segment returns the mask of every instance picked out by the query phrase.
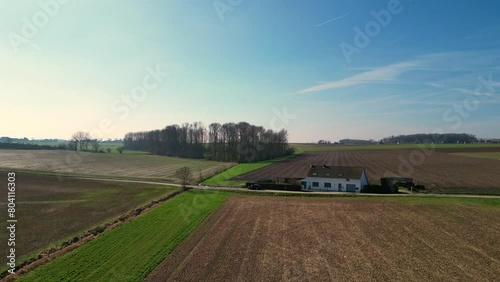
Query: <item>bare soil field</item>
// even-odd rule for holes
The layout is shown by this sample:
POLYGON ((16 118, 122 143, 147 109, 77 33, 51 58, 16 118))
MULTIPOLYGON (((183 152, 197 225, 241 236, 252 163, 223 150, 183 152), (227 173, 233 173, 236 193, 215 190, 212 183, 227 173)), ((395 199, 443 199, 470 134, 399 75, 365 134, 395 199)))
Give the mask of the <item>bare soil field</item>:
POLYGON ((340 166, 359 166, 365 168, 370 182, 376 184, 380 184, 380 178, 386 176, 404 176, 413 177, 416 183, 425 185, 429 191, 440 192, 484 193, 495 194, 500 193, 500 161, 492 159, 485 159, 461 156, 442 152, 437 150, 428 155, 426 151, 418 150, 363 150, 355 151, 306 152, 295 158, 276 163, 233 178, 239 180, 258 180, 282 178, 288 177, 293 178, 301 178, 306 177, 310 164, 340 166))
POLYGON ((500 275, 500 241, 499 208, 475 202, 460 201, 456 199, 416 198, 397 199, 379 198, 310 198, 237 196, 231 198, 194 233, 173 251, 148 277, 146 281, 496 281, 500 275))
POLYGON ((106 177, 121 178, 160 179, 173 181, 175 172, 179 168, 185 166, 190 167, 196 179, 201 174, 205 177, 209 177, 236 164, 229 163, 152 155, 116 154, 109 154, 67 151, 45 150, 0 150, 0 168, 19 170, 47 172, 53 172, 61 174, 102 176, 106 177))
MULTIPOLYGON (((52 176, 20 173, 16 173, 16 217, 17 221, 16 252, 19 262, 31 255, 35 254, 63 240, 79 235, 105 221, 115 218, 136 208, 167 195, 179 188, 175 187, 135 183, 127 183, 111 181, 102 181, 67 178, 60 178, 52 176)), ((0 200, 0 207, 2 211, 0 219, 5 223, 7 218, 7 192, 0 200)), ((7 173, 0 170, 0 183, 1 187, 7 187, 7 173)), ((0 232, 1 238, 8 238, 7 229, 2 228, 0 232)), ((7 256, 7 248, 2 248, 0 254, 3 259, 7 256)), ((6 269, 6 264, 2 263, 0 270, 6 269)))

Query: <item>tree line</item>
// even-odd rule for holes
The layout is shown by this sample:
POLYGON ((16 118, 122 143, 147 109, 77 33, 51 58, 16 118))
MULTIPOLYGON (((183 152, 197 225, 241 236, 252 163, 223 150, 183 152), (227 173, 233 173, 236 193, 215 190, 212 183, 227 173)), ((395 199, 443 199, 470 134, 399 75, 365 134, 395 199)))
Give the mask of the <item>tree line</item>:
POLYGON ((443 143, 447 144, 466 143, 475 143, 479 141, 476 136, 470 134, 462 133, 449 133, 439 134, 420 134, 404 135, 394 136, 388 137, 383 139, 382 142, 387 144, 392 143, 443 143))
POLYGON ((288 146, 288 134, 286 130, 275 131, 258 126, 252 125, 246 122, 219 124, 221 123, 213 123, 206 127, 200 122, 193 123, 185 123, 181 125, 168 125, 163 129, 157 130, 127 133, 124 138, 124 145, 125 149, 136 150, 145 150, 155 154, 199 159, 202 158, 219 161, 242 162, 250 162, 269 159, 293 153, 293 149, 288 146))

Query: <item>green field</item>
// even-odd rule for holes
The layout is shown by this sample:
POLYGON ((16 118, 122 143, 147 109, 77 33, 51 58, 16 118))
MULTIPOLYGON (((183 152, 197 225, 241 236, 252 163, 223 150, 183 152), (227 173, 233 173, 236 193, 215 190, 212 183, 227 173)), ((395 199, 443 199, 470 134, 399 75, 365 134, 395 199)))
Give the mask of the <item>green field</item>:
POLYGON ((468 157, 483 158, 500 160, 500 152, 483 152, 479 153, 454 153, 454 155, 456 155, 468 157))
POLYGON ((400 144, 378 145, 329 145, 307 144, 291 144, 296 150, 300 152, 319 151, 330 151, 353 150, 394 150, 412 149, 431 148, 432 145, 437 149, 453 149, 476 148, 499 148, 500 144, 400 144))
MULTIPOLYGON (((19 263, 42 252, 54 246, 59 246, 62 242, 81 235, 86 231, 103 223, 109 222, 134 209, 166 196, 180 188, 161 185, 157 185, 111 181, 104 181, 70 178, 24 173, 16 173, 16 185, 18 189, 16 193, 16 215, 18 222, 17 239, 20 243, 16 248, 16 252, 19 263)), ((0 186, 7 187, 7 172, 0 170, 0 186)), ((7 238, 7 229, 1 228, 0 233, 1 238, 7 238)), ((6 210, 5 196, 0 202, 0 209, 6 210)), ((3 247, 0 252, 1 256, 5 258, 7 249, 3 247)), ((7 214, 2 213, 0 219, 5 222, 7 214)), ((1 264, 0 272, 6 270, 6 264, 1 264)))
POLYGON ((190 167, 193 173, 194 181, 198 180, 200 174, 205 178, 212 176, 236 164, 230 163, 153 155, 131 154, 108 154, 81 152, 51 150, 0 150, 0 168, 21 171, 43 172, 56 173, 62 175, 91 176, 111 178, 140 179, 151 179, 169 181, 171 182, 176 181, 175 176, 175 171, 179 168, 185 166, 190 167))
POLYGON ((252 163, 242 163, 234 166, 202 182, 202 184, 212 186, 230 186, 234 187, 243 185, 246 181, 231 180, 231 178, 275 163, 291 158, 301 153, 297 151, 295 154, 274 159, 270 160, 261 161, 252 163))
POLYGON ((22 277, 18 281, 141 281, 185 238, 208 216, 213 212, 229 197, 229 193, 210 191, 192 190, 183 193, 164 203, 152 210, 139 216, 133 220, 104 233, 96 239, 87 243, 68 254, 46 264, 22 277))

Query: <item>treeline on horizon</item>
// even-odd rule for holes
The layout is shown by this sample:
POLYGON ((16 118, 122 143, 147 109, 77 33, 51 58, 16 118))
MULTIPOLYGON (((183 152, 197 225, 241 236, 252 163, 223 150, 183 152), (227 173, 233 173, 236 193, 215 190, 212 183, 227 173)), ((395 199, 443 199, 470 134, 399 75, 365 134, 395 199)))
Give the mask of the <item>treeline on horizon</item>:
POLYGON ((468 143, 476 143, 480 141, 475 135, 468 134, 464 133, 449 133, 439 134, 417 134, 405 135, 393 136, 382 139, 382 142, 387 144, 388 143, 435 143, 439 144, 443 143, 445 144, 468 143))
POLYGON ((217 161, 238 162, 251 162, 275 158, 293 153, 293 149, 288 145, 288 132, 284 129, 276 131, 259 126, 252 125, 246 122, 232 123, 213 123, 206 127, 200 122, 191 123, 185 123, 181 125, 169 125, 160 130, 133 132, 127 133, 124 138, 124 148, 130 150, 145 150, 154 154, 199 159, 204 158, 217 161))

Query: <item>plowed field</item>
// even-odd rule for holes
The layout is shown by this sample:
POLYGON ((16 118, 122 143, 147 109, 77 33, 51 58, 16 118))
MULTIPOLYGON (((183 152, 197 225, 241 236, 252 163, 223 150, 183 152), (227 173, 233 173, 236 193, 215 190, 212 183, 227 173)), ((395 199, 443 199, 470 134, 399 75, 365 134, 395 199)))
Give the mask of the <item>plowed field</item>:
POLYGON ((496 207, 469 200, 429 198, 382 199, 358 198, 293 198, 245 197, 232 197, 191 236, 175 249, 148 277, 146 281, 496 281, 500 275, 500 229, 498 221, 500 209, 496 207))
POLYGON ((282 178, 288 177, 295 178, 306 177, 310 164, 340 166, 357 166, 364 167, 371 183, 380 183, 380 178, 386 176, 404 176, 413 177, 416 183, 425 185, 428 190, 436 192, 470 192, 500 194, 500 161, 495 159, 475 158, 442 152, 438 150, 433 152, 422 150, 366 150, 362 151, 341 151, 319 152, 307 152, 297 157, 252 171, 234 178, 238 180, 258 180, 282 178))

